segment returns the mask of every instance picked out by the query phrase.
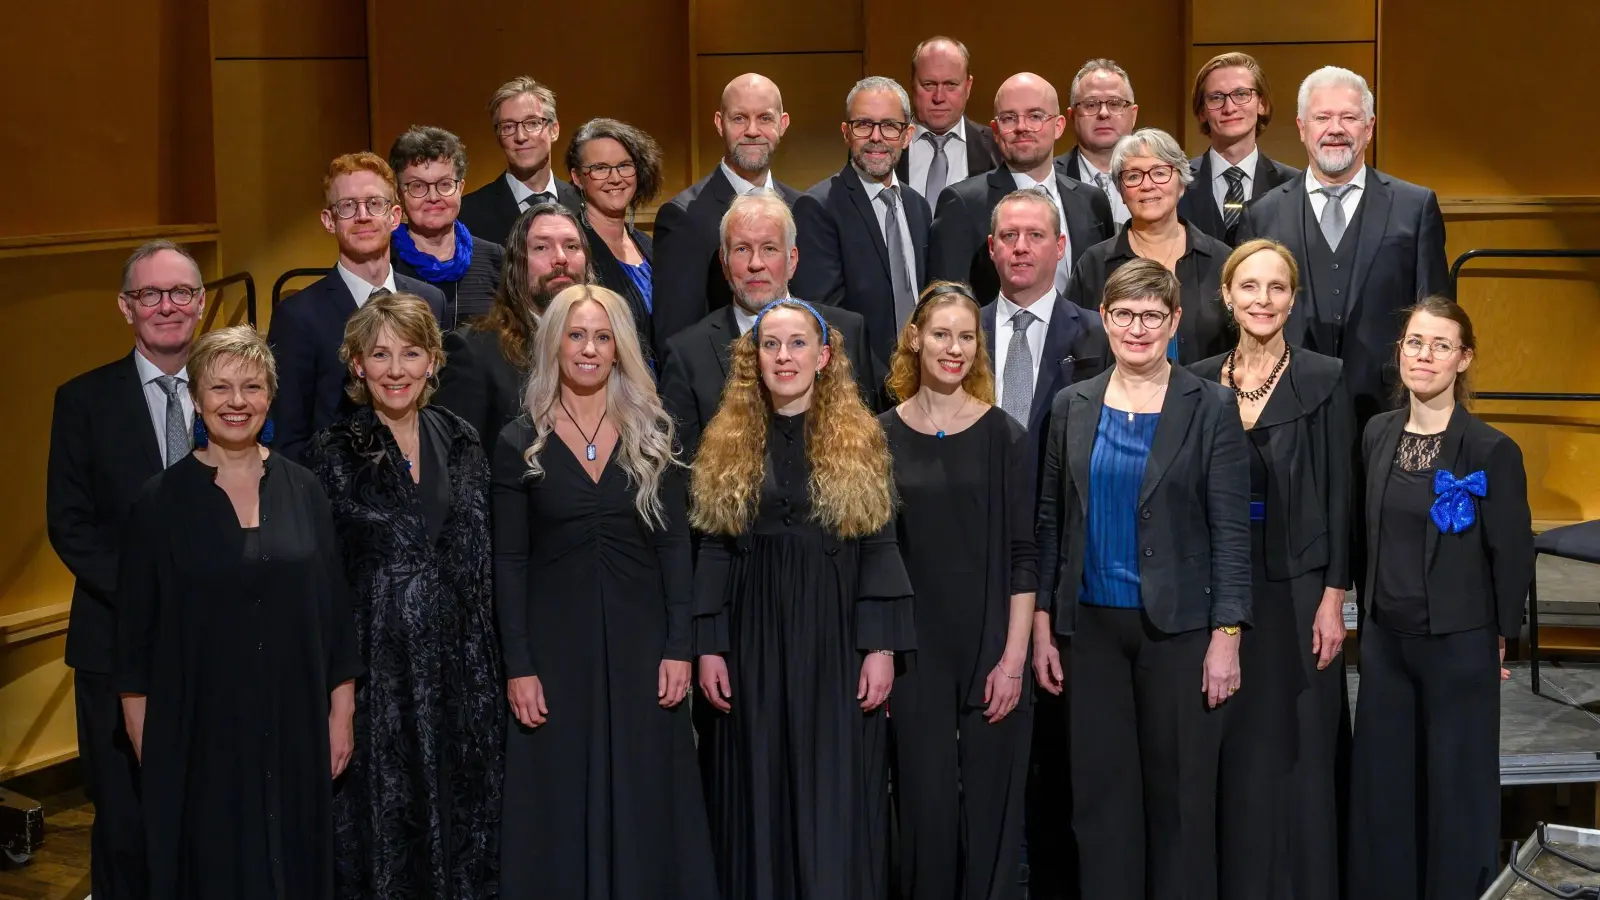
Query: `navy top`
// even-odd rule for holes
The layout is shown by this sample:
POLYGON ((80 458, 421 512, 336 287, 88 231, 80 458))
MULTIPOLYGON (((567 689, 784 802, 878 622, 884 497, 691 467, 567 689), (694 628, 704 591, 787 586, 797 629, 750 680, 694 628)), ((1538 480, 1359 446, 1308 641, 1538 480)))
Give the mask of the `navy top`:
POLYGON ((1160 413, 1131 414, 1103 405, 1090 460, 1087 527, 1083 575, 1079 601, 1085 605, 1136 609, 1142 607, 1137 541, 1137 510, 1146 465, 1160 413))
POLYGON ((652 289, 652 268, 648 258, 643 258, 640 265, 635 266, 618 260, 619 265, 638 290, 643 300, 646 313, 653 312, 652 289))

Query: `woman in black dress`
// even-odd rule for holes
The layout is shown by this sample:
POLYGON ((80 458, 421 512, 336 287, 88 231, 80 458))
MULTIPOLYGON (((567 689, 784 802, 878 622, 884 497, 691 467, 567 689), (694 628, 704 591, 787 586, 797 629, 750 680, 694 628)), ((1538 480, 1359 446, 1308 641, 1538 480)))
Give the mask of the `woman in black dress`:
POLYGON ((600 900, 715 900, 717 892, 686 699, 691 677, 690 611, 692 580, 684 470, 672 455, 672 425, 654 392, 625 300, 603 287, 574 286, 557 294, 537 335, 525 415, 501 431, 492 466, 496 598, 513 720, 507 743, 501 893, 508 900, 554 897, 600 900))
POLYGON ((1534 563, 1532 529, 1522 454, 1514 440, 1470 413, 1467 374, 1477 352, 1472 322, 1455 302, 1437 297, 1422 301, 1408 313, 1396 355, 1407 404, 1370 420, 1362 437, 1367 562, 1360 594, 1365 609, 1353 746, 1348 896, 1365 900, 1425 900, 1480 896, 1499 871, 1498 840, 1500 824, 1499 691, 1506 640, 1518 637, 1534 563))
POLYGON ((444 363, 439 328, 425 302, 409 293, 371 299, 348 320, 341 356, 353 373, 347 391, 359 406, 353 415, 314 436, 303 457, 330 497, 348 578, 354 589, 354 622, 367 673, 356 695, 356 752, 335 793, 338 896, 352 900, 381 896, 389 900, 463 900, 496 896, 505 707, 492 608, 487 461, 468 425, 450 412, 427 406, 435 374, 444 363))
POLYGON ((693 524, 705 534, 695 574, 695 641, 701 690, 716 710, 707 784, 722 896, 742 900, 881 900, 887 896, 888 801, 885 702, 894 681, 894 653, 914 648, 911 588, 894 540, 890 461, 882 429, 862 402, 838 335, 809 304, 787 298, 765 306, 751 331, 733 344, 731 369, 720 407, 702 438, 693 473, 693 524))
POLYGON ((125 525, 119 573, 116 674, 127 730, 141 761, 151 898, 325 900, 333 896, 332 783, 351 758, 354 681, 362 671, 330 507, 313 474, 261 445, 277 377, 270 348, 253 327, 240 326, 211 331, 196 342, 187 367, 196 413, 196 451, 147 483, 125 525))
POLYGON ((1294 256, 1281 244, 1258 238, 1235 249, 1222 269, 1223 301, 1239 332, 1237 348, 1191 367, 1197 375, 1230 388, 1236 397, 1249 444, 1253 581, 1253 627, 1241 637, 1240 664, 1250 684, 1231 701, 1220 774, 1219 843, 1222 895, 1239 900, 1336 900, 1341 896, 1337 822, 1342 793, 1335 788, 1335 761, 1341 743, 1348 747, 1349 726, 1342 645, 1345 635, 1342 602, 1350 585, 1348 543, 1354 422, 1339 360, 1287 345, 1283 333, 1300 283, 1294 256))
POLYGON ((887 387, 902 403, 880 416, 893 457, 899 545, 914 588, 918 647, 897 682, 892 721, 895 731, 901 894, 909 900, 1001 900, 1022 895, 1018 873, 1032 718, 1025 676, 1037 578, 1033 525, 1034 489, 1027 432, 994 404, 994 380, 980 326, 979 306, 965 285, 938 281, 928 288, 899 338, 887 387))

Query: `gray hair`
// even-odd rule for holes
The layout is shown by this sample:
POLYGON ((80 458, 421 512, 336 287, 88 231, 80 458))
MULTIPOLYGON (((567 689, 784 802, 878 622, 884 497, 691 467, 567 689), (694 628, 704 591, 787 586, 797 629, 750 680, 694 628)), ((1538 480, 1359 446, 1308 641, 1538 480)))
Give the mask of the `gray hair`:
POLYGON ((1301 83, 1298 93, 1298 117, 1303 121, 1306 117, 1311 95, 1317 89, 1335 87, 1354 89, 1360 93, 1362 110, 1367 119, 1371 120, 1375 113, 1375 98, 1365 78, 1351 70, 1334 66, 1326 66, 1309 74, 1301 83))
POLYGON ((917 76, 917 67, 921 57, 926 49, 935 44, 946 43, 952 46, 962 58, 964 68, 970 73, 970 52, 964 43, 954 38, 941 35, 935 35, 924 40, 917 45, 913 52, 911 60, 911 73, 914 81, 917 76))
POLYGON ((1059 234, 1061 229, 1060 212, 1044 187, 1040 186, 1029 188, 1017 189, 1006 195, 997 203, 991 213, 988 232, 990 237, 996 233, 1001 208, 1008 204, 1020 202, 1042 204, 1048 211, 1048 215, 1051 225, 1052 233, 1059 234))
POLYGON ((1104 71, 1119 76, 1124 82, 1127 88, 1129 102, 1136 102, 1131 80, 1127 72, 1113 60, 1106 58, 1095 58, 1086 62, 1073 78, 1069 90, 1069 105, 1076 104, 1079 98, 1079 90, 1081 81, 1096 72, 1104 71))
POLYGON ((882 76, 869 76, 858 81, 847 94, 845 116, 848 120, 855 99, 861 92, 893 92, 898 98, 902 107, 902 114, 905 120, 909 121, 913 115, 909 96, 903 87, 893 79, 882 76))
POLYGON ((498 113, 502 104, 521 95, 530 94, 540 100, 545 118, 557 122, 556 97, 551 89, 532 78, 524 75, 516 77, 499 87, 491 98, 488 105, 492 124, 498 125, 498 113))
POLYGON ((204 277, 199 265, 189 251, 173 241, 165 239, 157 239, 146 242, 135 249, 125 261, 122 271, 121 291, 126 292, 134 287, 132 281, 134 270, 139 263, 165 251, 176 253, 188 262, 194 269, 196 286, 203 287, 204 277))
POLYGON ((734 224, 740 224, 762 219, 779 222, 782 231, 786 256, 796 245, 796 224, 791 211, 780 195, 769 189, 763 189, 736 197, 722 217, 719 226, 719 254, 726 257, 729 228, 734 224))
POLYGON ((1113 148, 1110 164, 1110 176, 1119 184, 1124 165, 1128 159, 1137 156, 1149 156, 1174 167, 1181 185, 1187 187, 1194 179, 1189 160, 1176 140, 1168 133, 1157 128, 1145 127, 1119 139, 1113 148))
POLYGON ((464 146, 455 134, 439 127, 414 125, 395 139, 389 151, 388 162, 397 179, 407 166, 439 160, 447 160, 452 164, 456 179, 465 180, 468 164, 467 156, 464 146))

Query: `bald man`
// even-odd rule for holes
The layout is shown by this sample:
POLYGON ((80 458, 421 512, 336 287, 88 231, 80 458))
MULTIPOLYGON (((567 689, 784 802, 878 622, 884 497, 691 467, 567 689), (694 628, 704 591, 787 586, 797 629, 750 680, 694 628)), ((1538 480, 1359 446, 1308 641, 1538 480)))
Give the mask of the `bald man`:
POLYGON ((723 157, 714 171, 658 209, 654 230, 654 254, 652 312, 653 345, 667 354, 667 340, 717 309, 730 305, 732 298, 718 259, 720 221, 736 196, 763 189, 775 190, 792 209, 801 192, 775 180, 769 164, 789 123, 778 87, 769 78, 752 73, 738 76, 725 87, 713 123, 725 146, 723 157))
POLYGON ((972 286, 979 300, 985 302, 998 298, 1001 284, 988 249, 992 213, 1002 198, 1016 190, 1038 187, 1044 190, 1058 210, 1060 232, 1067 237, 1067 246, 1052 280, 1058 290, 1064 289, 1073 264, 1088 247, 1114 235, 1110 205, 1104 193, 1064 174, 1051 164, 1055 141, 1065 132, 1066 124, 1055 88, 1039 75, 1024 72, 1007 79, 995 94, 993 128, 1003 161, 991 171, 971 177, 945 189, 939 197, 930 234, 928 278, 964 281, 972 286))
POLYGON ((911 64, 911 96, 914 128, 910 143, 896 168, 896 177, 934 203, 944 188, 999 165, 1002 160, 990 128, 966 118, 965 111, 974 81, 969 70, 970 54, 965 45, 952 37, 936 36, 924 40, 914 51, 911 64))

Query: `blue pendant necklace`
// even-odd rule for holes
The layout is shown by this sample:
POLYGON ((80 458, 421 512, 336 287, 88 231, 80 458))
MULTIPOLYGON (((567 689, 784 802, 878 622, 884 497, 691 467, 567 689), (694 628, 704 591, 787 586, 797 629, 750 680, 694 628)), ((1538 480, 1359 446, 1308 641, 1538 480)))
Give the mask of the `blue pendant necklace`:
POLYGON ((593 435, 584 433, 576 418, 565 405, 564 400, 558 396, 558 400, 574 426, 584 438, 586 442, 585 456, 588 461, 595 461, 597 457, 597 450, 595 441, 602 426, 607 412, 603 410, 602 415, 596 425, 593 435))
MULTIPOLYGON (((935 435, 937 439, 944 439, 946 436, 946 429, 940 426, 934 419, 931 412, 931 408, 927 400, 924 398, 923 407, 924 415, 936 430, 935 435)), ((971 398, 971 394, 966 394, 954 418, 958 421, 968 402, 971 398)))

